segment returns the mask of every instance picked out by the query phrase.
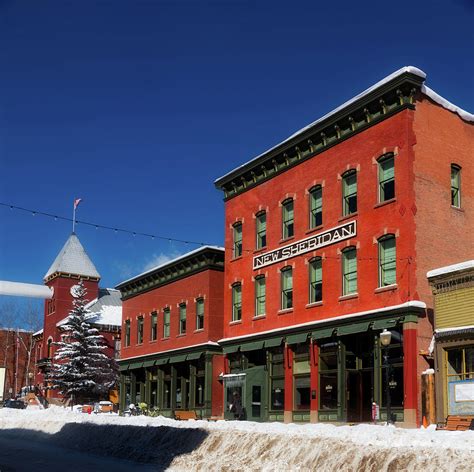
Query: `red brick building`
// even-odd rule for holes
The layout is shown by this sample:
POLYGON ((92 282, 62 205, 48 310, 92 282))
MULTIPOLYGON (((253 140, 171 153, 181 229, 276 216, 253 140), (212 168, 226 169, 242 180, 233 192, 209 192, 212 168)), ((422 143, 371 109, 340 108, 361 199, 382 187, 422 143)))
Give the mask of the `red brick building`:
MULTIPOLYGON (((79 240, 76 234, 72 233, 44 277, 44 283, 53 290, 53 297, 45 302, 44 322, 43 329, 34 334, 36 342, 36 350, 35 354, 37 369, 35 383, 42 390, 46 385, 44 375, 51 363, 55 350, 53 343, 61 340, 61 328, 73 307, 74 288, 81 279, 87 291, 87 297, 89 301, 87 308, 94 316, 89 319, 90 323, 99 330, 107 342, 108 348, 105 352, 111 357, 118 357, 120 344, 121 305, 120 292, 113 289, 99 287, 100 275, 79 240)), ((50 398, 59 397, 57 392, 48 390, 46 395, 50 398)))
POLYGON ((384 328, 393 332, 388 350, 390 398, 397 421, 410 426, 420 423, 420 373, 430 365, 425 355, 432 336, 432 298, 425 275, 428 270, 474 256, 473 190, 474 116, 452 105, 424 85, 425 74, 417 68, 405 67, 259 156, 217 180, 215 185, 225 193, 225 242, 226 250, 224 296, 224 337, 219 341, 226 354, 225 395, 228 406, 236 390, 241 394, 250 420, 370 422, 372 402, 380 404, 382 419, 386 418, 385 369, 379 337, 384 328))
POLYGON ((206 417, 221 414, 223 406, 222 385, 223 361, 222 350, 216 341, 223 337, 223 292, 224 250, 218 247, 204 246, 121 283, 117 287, 122 293, 123 306, 121 359, 119 363, 121 372, 120 403, 122 412, 131 403, 137 404, 143 402, 152 408, 158 408, 161 414, 172 416, 176 410, 194 410, 199 416, 206 417))

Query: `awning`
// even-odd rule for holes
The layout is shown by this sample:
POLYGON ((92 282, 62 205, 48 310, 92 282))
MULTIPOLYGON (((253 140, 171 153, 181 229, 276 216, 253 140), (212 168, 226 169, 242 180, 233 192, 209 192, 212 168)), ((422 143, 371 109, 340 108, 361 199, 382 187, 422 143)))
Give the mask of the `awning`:
POLYGON ((223 347, 223 350, 224 354, 228 354, 232 353, 237 352, 240 347, 240 345, 236 344, 238 345, 234 345, 228 346, 223 347))
POLYGON ((155 360, 148 360, 143 363, 143 367, 151 367, 155 365, 155 360))
POLYGON ((356 323, 348 325, 345 325, 337 328, 337 334, 340 336, 359 333, 366 332, 368 331, 369 326, 370 322, 365 322, 361 323, 356 323))
POLYGON ((377 320, 373 322, 373 325, 372 329, 375 330, 379 330, 388 328, 396 326, 398 319, 387 319, 383 320, 377 320))
POLYGON ((129 368, 130 370, 142 368, 143 366, 143 362, 136 362, 131 364, 130 364, 129 368))
POLYGON ((186 354, 181 354, 183 355, 177 355, 170 358, 170 363, 175 363, 184 362, 186 359, 186 354))
POLYGON ((202 352, 195 352, 187 355, 187 360, 193 360, 201 358, 202 352))
POLYGON ((288 335, 286 338, 286 342, 289 344, 295 344, 302 343, 306 342, 308 335, 308 333, 302 333, 298 334, 288 335))
POLYGON ((125 371, 129 369, 129 364, 122 364, 124 365, 119 365, 119 371, 125 371))
POLYGON ((332 328, 322 328, 312 332, 311 337, 315 340, 328 338, 332 337, 334 331, 334 327, 330 327, 332 328))
POLYGON ((264 344, 265 348, 277 347, 280 346, 283 340, 283 337, 277 337, 279 338, 275 338, 269 339, 264 341, 264 344))
POLYGON ((241 345, 241 350, 242 352, 246 352, 255 350, 259 350, 263 348, 263 341, 255 341, 257 342, 246 343, 241 345))
POLYGON ((166 358, 162 358, 155 361, 156 365, 163 365, 168 363, 170 359, 169 357, 164 357, 166 358))

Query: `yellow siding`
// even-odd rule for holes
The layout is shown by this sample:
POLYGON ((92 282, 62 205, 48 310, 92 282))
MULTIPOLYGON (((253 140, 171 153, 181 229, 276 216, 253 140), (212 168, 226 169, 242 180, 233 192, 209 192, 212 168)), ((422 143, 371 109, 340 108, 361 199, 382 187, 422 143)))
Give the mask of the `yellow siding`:
POLYGON ((468 287, 445 293, 440 293, 435 296, 435 329, 474 325, 474 287, 468 287))

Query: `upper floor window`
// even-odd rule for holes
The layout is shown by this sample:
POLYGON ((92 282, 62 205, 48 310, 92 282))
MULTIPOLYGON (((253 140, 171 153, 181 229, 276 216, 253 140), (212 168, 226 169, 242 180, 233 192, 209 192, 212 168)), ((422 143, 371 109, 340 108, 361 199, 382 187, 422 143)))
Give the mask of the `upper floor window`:
POLYGON ((185 334, 186 332, 186 313, 187 309, 186 304, 180 304, 179 307, 179 334, 185 334))
POLYGON ((451 205, 460 208, 461 206, 461 168, 456 165, 451 165, 451 205))
POLYGON ((232 321, 237 321, 241 320, 242 316, 242 310, 241 287, 241 283, 237 283, 232 286, 232 321))
POLYGON ((170 309, 166 307, 163 311, 163 338, 167 338, 170 337, 170 309))
POLYGON ((144 320, 142 316, 140 316, 137 320, 137 344, 142 344, 143 342, 143 337, 144 331, 143 333, 144 324, 144 320))
POLYGON ((266 237, 266 212, 261 212, 256 215, 256 249, 260 249, 267 246, 266 237))
POLYGON ((343 217, 351 214, 357 212, 357 174, 355 170, 350 170, 343 175, 342 180, 343 202, 343 217))
POLYGON ((378 245, 379 253, 379 286, 381 287, 394 284, 396 283, 396 240, 394 235, 387 235, 379 239, 378 245))
POLYGON ((151 341, 155 341, 157 338, 158 333, 157 332, 157 318, 158 316, 156 312, 152 312, 151 315, 151 338, 150 336, 151 341))
POLYGON ((242 223, 238 222, 240 223, 236 223, 233 227, 233 256, 234 258, 239 257, 242 255, 242 223))
POLYGON ((379 198, 379 202, 384 202, 394 198, 395 196, 395 190, 394 167, 394 157, 392 154, 381 158, 378 162, 379 198))
POLYGON ((322 301, 322 261, 319 257, 310 261, 309 266, 309 303, 314 303, 322 301))
POLYGON ((281 270, 281 309, 289 309, 293 307, 293 286, 292 267, 286 267, 281 270))
POLYGON ((125 329, 124 344, 126 347, 130 346, 130 335, 131 331, 130 326, 130 320, 126 320, 125 323, 125 329))
POLYGON ((196 300, 196 330, 200 330, 204 329, 204 299, 200 298, 196 300))
POLYGON ((282 238, 284 239, 294 236, 294 204, 293 199, 286 199, 282 204, 282 238))
POLYGON ((255 279, 255 315, 256 317, 265 315, 266 309, 266 281, 265 276, 261 275, 255 279))
POLYGON ((343 288, 343 295, 347 295, 357 293, 357 263, 356 250, 353 246, 345 249, 342 253, 342 266, 343 278, 342 282, 343 288))
POLYGON ((319 186, 313 187, 310 191, 310 228, 314 228, 322 225, 322 187, 318 185, 319 186))

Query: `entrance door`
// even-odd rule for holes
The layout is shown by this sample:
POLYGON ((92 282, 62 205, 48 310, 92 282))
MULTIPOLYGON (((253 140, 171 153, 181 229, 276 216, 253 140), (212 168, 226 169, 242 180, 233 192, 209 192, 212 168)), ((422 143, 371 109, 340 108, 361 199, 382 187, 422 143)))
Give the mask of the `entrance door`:
POLYGON ((268 380, 267 373, 264 366, 257 366, 246 370, 246 382, 244 406, 245 407, 246 419, 252 421, 263 421, 266 419, 268 411, 267 402, 267 384, 268 380))

